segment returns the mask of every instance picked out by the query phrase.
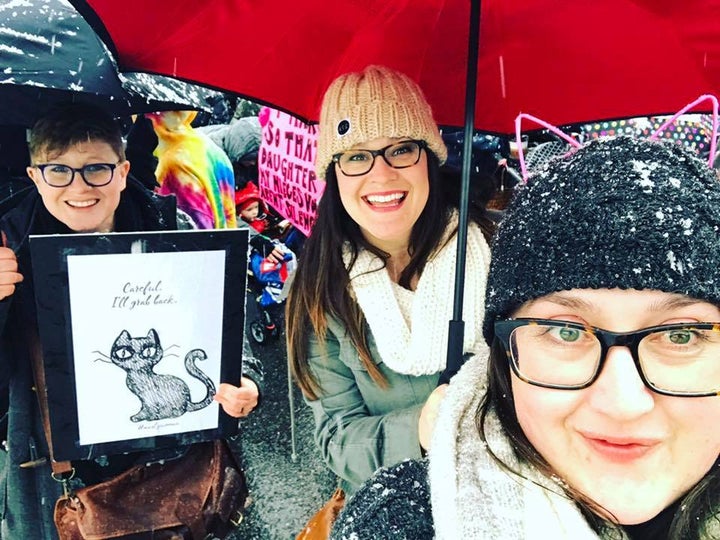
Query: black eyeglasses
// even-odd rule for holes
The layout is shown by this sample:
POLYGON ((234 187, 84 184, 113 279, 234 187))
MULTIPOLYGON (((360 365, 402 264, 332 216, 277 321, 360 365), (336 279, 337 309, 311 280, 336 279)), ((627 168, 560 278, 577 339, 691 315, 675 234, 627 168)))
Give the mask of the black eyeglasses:
POLYGON ((684 397, 720 396, 720 323, 685 323, 656 326, 625 333, 618 333, 565 321, 528 318, 498 321, 494 325, 496 335, 504 348, 512 369, 516 376, 527 383, 537 386, 556 389, 574 390, 588 387, 594 383, 601 372, 610 347, 617 346, 628 347, 643 383, 654 392, 665 395, 684 397))
POLYGON ((111 163, 96 163, 88 164, 80 168, 75 168, 62 164, 53 163, 33 165, 40 170, 44 181, 49 185, 53 187, 65 187, 71 184, 73 181, 75 173, 79 173, 84 182, 91 187, 101 187, 109 184, 112 180, 114 175, 114 171, 121 162, 113 164, 111 163))
POLYGON ((332 160, 336 162, 345 176, 360 176, 368 173, 374 165, 376 157, 381 156, 390 167, 397 169, 408 168, 418 163, 422 149, 426 148, 426 142, 419 140, 410 140, 392 144, 377 150, 351 150, 333 155, 332 160))

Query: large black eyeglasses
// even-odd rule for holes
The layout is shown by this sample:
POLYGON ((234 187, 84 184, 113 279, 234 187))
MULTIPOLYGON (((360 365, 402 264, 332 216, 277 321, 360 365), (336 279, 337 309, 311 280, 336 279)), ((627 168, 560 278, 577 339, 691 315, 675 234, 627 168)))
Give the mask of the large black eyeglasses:
POLYGON ((385 162, 392 168, 401 169, 410 167, 418 163, 422 149, 426 147, 426 142, 418 140, 410 140, 392 144, 377 150, 351 150, 333 155, 332 160, 336 162, 345 176, 360 176, 369 172, 374 165, 376 156, 382 156, 385 162))
POLYGON ((720 323, 689 323, 662 325, 625 333, 618 333, 565 321, 537 319, 514 319, 495 322, 494 326, 496 335, 504 348, 513 371, 518 378, 530 384, 548 388, 574 390, 588 387, 595 382, 602 370, 609 348, 615 346, 628 347, 641 378, 648 388, 659 394, 684 397, 720 396, 720 323))
POLYGON ((84 182, 91 187, 101 187, 109 184, 112 180, 114 175, 114 171, 121 162, 113 164, 111 163, 96 163, 88 164, 80 168, 75 168, 62 164, 58 164, 52 163, 35 165, 40 171, 44 181, 49 185, 53 187, 65 187, 71 184, 73 181, 75 173, 79 173, 84 182))

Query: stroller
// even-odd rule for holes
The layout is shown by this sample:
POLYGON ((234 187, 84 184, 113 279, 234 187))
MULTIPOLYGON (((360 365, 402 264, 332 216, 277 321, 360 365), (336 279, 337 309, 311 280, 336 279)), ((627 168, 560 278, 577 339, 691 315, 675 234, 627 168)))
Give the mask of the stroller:
POLYGON ((266 260, 260 252, 252 251, 250 258, 250 276, 254 285, 253 290, 258 311, 258 316, 250 325, 250 332, 253 340, 259 344, 266 344, 270 339, 278 337, 280 332, 275 320, 278 315, 278 307, 282 306, 286 297, 297 263, 295 254, 281 243, 275 242, 284 252, 284 257, 282 263, 273 263, 266 260))

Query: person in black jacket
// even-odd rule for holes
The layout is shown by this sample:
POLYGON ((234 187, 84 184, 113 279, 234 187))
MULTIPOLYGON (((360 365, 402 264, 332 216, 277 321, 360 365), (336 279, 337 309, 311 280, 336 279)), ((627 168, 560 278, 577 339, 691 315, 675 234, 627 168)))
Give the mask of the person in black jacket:
MULTIPOLYGON (((126 159, 119 126, 102 110, 82 104, 69 104, 55 109, 39 120, 32 129, 29 142, 31 163, 27 171, 36 188, 0 218, 0 231, 3 240, 0 255, 0 396, 7 396, 7 454, 0 478, 0 511, 3 538, 57 539, 53 519, 53 508, 62 491, 60 483, 52 479, 47 446, 40 418, 31 365, 31 349, 39 343, 28 237, 32 234, 64 234, 86 232, 121 232, 170 230, 178 228, 178 215, 174 198, 157 195, 129 176, 130 164, 126 159)), ((257 406, 263 368, 245 347, 244 374, 238 385, 220 384, 214 399, 233 417, 244 417, 257 406)), ((152 459, 145 453, 123 455, 89 461, 73 462, 77 474, 72 481, 75 487, 97 483, 115 475, 140 461, 152 459)))

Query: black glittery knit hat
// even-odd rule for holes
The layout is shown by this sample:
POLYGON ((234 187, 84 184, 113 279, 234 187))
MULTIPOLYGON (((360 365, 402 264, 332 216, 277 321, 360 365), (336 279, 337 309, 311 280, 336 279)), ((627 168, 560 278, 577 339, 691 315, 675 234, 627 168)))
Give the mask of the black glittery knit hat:
POLYGON ((484 334, 487 342, 492 343, 494 321, 507 317, 526 301, 554 292, 576 288, 598 288, 651 289, 681 294, 720 304, 720 182, 708 165, 676 144, 617 137, 594 140, 566 157, 551 160, 520 189, 509 206, 494 239, 487 292, 484 334))

